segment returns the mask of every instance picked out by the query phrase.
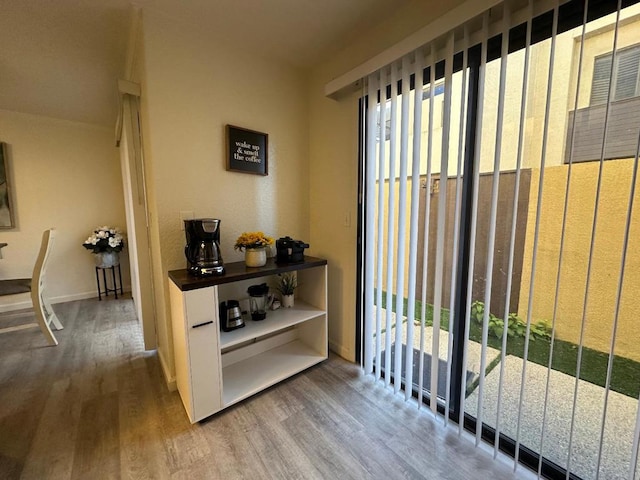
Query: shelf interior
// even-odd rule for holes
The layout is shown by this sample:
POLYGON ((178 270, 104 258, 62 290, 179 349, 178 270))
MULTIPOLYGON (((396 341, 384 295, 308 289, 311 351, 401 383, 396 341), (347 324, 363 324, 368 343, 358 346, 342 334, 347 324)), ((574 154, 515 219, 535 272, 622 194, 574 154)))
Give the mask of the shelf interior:
POLYGON ((291 308, 283 308, 273 311, 269 310, 266 319, 261 321, 254 321, 249 318, 245 320, 245 327, 227 332, 220 332, 220 349, 225 349, 278 331, 325 314, 325 311, 314 307, 302 301, 296 299, 295 307, 291 308))
POLYGON ((299 340, 295 340, 228 366, 222 369, 223 381, 223 405, 226 407, 252 395, 278 382, 304 370, 322 361, 327 358, 299 340))

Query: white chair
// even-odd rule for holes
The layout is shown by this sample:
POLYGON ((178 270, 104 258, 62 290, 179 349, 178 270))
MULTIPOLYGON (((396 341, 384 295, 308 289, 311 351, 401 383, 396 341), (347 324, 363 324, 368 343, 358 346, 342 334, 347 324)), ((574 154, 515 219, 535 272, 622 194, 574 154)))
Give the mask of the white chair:
MULTIPOLYGON (((44 230, 40 251, 34 266, 32 278, 28 279, 16 279, 0 280, 0 296, 14 295, 28 293, 30 292, 37 323, 51 346, 59 344, 51 329, 51 324, 57 330, 61 330, 63 326, 55 314, 50 303, 44 294, 44 282, 48 258, 50 253, 55 235, 55 229, 44 230)), ((3 329, 0 329, 0 333, 16 330, 16 326, 3 329)), ((34 326, 37 324, 30 324, 22 327, 34 326)))

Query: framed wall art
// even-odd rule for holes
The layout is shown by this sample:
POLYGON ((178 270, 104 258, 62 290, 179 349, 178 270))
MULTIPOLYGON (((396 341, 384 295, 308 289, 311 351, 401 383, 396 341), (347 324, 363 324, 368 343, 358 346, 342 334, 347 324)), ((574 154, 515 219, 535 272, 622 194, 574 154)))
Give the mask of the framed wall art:
POLYGON ((4 142, 0 142, 0 229, 9 229, 14 228, 14 218, 11 200, 11 193, 9 172, 7 167, 8 161, 6 144, 4 142))
POLYGON ((268 175, 268 135, 263 133, 230 125, 226 126, 227 155, 226 166, 228 171, 232 171, 255 174, 264 176, 268 175))

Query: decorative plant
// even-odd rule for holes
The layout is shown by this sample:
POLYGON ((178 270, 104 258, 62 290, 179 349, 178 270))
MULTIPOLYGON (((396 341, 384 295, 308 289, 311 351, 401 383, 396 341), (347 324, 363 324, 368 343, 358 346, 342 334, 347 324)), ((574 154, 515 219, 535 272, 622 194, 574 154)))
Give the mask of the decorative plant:
POLYGON ((106 252, 121 252, 124 246, 124 237, 118 228, 106 226, 102 226, 96 228, 83 244, 86 249, 91 250, 94 254, 106 252))
POLYGON ((470 314, 472 319, 473 319, 478 323, 482 323, 483 319, 484 311, 484 305, 482 302, 478 301, 474 301, 471 306, 471 310, 470 314))
POLYGON ((536 336, 543 338, 550 339, 551 337, 552 329, 550 324, 548 320, 543 320, 538 321, 535 324, 531 323, 531 332, 536 336))
POLYGON ((257 232, 246 232, 241 234, 235 242, 234 249, 242 251, 244 249, 256 248, 263 247, 270 245, 274 243, 274 239, 272 237, 266 236, 263 232, 259 231, 257 232))
MULTIPOLYGON (((526 322, 519 317, 513 312, 508 315, 508 330, 507 332, 509 336, 524 337, 526 333, 526 322)), ((533 330, 533 324, 532 326, 532 332, 533 330)))
MULTIPOLYGON (((527 323, 515 313, 513 312, 508 315, 507 334, 510 337, 525 337, 527 328, 527 323)), ((530 326, 531 340, 538 338, 543 339, 551 339, 552 328, 547 320, 540 320, 534 323, 532 322, 530 326)), ((502 338, 504 331, 504 320, 489 313, 489 332, 498 338, 502 338)), ((479 324, 483 323, 485 305, 479 301, 474 301, 471 306, 470 317, 479 324)))
POLYGON ((275 288, 283 295, 293 295, 295 290, 297 287, 297 277, 295 272, 287 272, 279 275, 278 282, 275 288))

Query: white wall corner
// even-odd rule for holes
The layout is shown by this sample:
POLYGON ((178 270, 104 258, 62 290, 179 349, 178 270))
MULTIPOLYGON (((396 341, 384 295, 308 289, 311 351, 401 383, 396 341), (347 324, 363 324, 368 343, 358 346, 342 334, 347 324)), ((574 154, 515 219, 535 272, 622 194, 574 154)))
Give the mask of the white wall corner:
POLYGON ((341 344, 334 342, 330 340, 329 343, 329 349, 344 359, 353 363, 355 363, 355 353, 352 348, 349 348, 341 344))
POLYGON ((164 357, 164 352, 159 348, 157 351, 163 373, 167 387, 171 391, 177 391, 177 385, 175 375, 172 374, 164 357))
POLYGON ((127 94, 138 97, 141 95, 141 89, 140 84, 128 80, 120 79, 118 81, 118 89, 121 94, 127 94))
POLYGON ((125 63, 124 68, 125 79, 128 80, 132 79, 134 74, 136 63, 138 60, 138 47, 141 36, 142 20, 142 11, 140 7, 133 5, 131 7, 131 13, 125 63))

